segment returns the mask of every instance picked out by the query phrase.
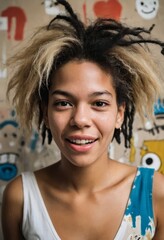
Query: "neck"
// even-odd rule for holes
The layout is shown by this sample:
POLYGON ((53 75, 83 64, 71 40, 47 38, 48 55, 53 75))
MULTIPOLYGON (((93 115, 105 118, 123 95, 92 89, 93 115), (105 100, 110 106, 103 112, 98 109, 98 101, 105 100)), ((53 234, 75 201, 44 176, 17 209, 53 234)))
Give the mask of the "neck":
POLYGON ((62 179, 61 181, 64 181, 68 189, 78 192, 91 192, 97 191, 100 189, 104 188, 106 183, 107 183, 107 177, 109 180, 109 175, 112 175, 112 172, 110 172, 110 167, 108 166, 112 165, 112 160, 111 160, 106 157, 103 161, 98 161, 95 163, 88 166, 82 167, 78 167, 72 164, 68 161, 60 161, 60 165, 59 167, 60 175, 62 179))

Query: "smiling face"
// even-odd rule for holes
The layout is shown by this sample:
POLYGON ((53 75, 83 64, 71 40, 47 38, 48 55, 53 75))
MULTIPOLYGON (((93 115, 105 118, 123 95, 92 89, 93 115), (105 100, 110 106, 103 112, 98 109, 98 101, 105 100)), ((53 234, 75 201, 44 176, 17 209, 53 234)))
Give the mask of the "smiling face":
POLYGON ((139 15, 145 19, 150 20, 148 19, 153 19, 157 14, 159 6, 159 4, 158 0, 136 0, 136 8, 139 15))
POLYGON ((115 128, 120 128, 123 121, 124 107, 122 106, 118 108, 116 100, 116 94, 112 84, 112 79, 110 75, 105 72, 97 65, 93 63, 85 61, 81 62, 77 61, 73 61, 66 64, 56 72, 52 80, 52 84, 50 89, 48 107, 45 111, 45 120, 46 124, 50 129, 53 137, 61 152, 62 160, 67 160, 77 166, 85 166, 90 164, 99 159, 107 159, 108 155, 107 152, 108 146, 112 139, 115 128))

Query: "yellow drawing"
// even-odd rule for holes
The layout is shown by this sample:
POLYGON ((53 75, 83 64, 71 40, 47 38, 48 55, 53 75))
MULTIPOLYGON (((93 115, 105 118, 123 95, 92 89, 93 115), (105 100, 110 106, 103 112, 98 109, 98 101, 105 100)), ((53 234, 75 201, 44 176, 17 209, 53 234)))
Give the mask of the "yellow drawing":
POLYGON ((147 140, 143 142, 143 145, 140 152, 141 158, 141 165, 146 167, 153 168, 158 171, 164 174, 164 140, 147 140))

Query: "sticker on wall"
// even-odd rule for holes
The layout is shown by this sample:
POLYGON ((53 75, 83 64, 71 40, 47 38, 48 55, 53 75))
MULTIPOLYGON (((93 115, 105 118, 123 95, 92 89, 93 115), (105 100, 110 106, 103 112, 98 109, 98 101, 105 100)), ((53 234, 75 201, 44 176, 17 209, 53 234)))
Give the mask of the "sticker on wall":
POLYGON ((97 1, 93 6, 93 10, 97 18, 98 17, 107 18, 111 18, 117 20, 119 20, 121 15, 122 10, 122 6, 120 2, 117 0, 109 0, 107 1, 97 1))
POLYGON ((43 2, 45 7, 45 11, 47 15, 51 15, 55 16, 59 14, 64 13, 63 9, 62 11, 61 8, 57 5, 55 0, 44 0, 44 2, 43 2))
POLYGON ((11 39, 12 37, 12 28, 14 24, 15 23, 15 30, 13 38, 17 41, 23 40, 24 36, 24 32, 25 24, 27 20, 24 10, 22 8, 14 6, 11 6, 2 11, 1 16, 3 17, 7 17, 8 19, 8 26, 7 30, 8 34, 8 39, 11 39), (15 19, 15 22, 14 21, 15 19))
POLYGON ((8 18, 6 17, 0 17, 0 31, 5 31, 3 30, 7 31, 8 27, 8 18))
POLYGON ((159 1, 157 0, 136 0, 136 9, 139 15, 143 18, 147 20, 149 20, 155 18, 157 14, 159 6, 159 1))

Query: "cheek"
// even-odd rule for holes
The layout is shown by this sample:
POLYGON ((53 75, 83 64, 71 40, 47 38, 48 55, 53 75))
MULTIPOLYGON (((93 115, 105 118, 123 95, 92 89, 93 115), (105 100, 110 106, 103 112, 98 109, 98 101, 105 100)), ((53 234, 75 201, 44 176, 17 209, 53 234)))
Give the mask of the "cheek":
POLYGON ((99 126, 102 130, 104 132, 108 133, 114 131, 116 124, 117 119, 116 118, 116 113, 111 113, 107 114, 101 114, 99 117, 99 126))
POLYGON ((61 136, 63 131, 64 131, 67 126, 69 121, 67 116, 63 116, 63 114, 54 112, 49 112, 48 115, 49 128, 50 128, 52 134, 55 138, 57 137, 58 139, 60 135, 61 136))

